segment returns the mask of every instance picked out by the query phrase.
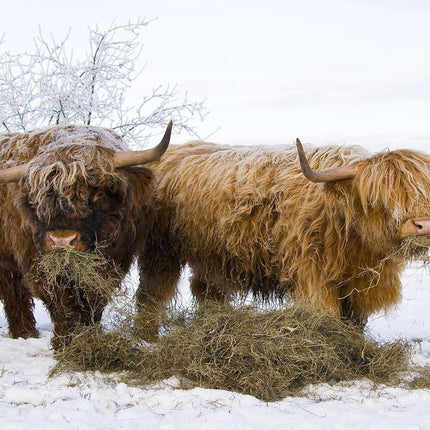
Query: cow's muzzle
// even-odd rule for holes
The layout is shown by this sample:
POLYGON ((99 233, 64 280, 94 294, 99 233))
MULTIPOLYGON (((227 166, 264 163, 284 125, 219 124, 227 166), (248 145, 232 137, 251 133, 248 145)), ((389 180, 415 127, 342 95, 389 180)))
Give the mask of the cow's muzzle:
POLYGON ((46 232, 44 240, 44 250, 47 252, 66 249, 80 251, 84 251, 88 250, 88 247, 83 241, 80 233, 76 231, 72 230, 55 230, 46 232))
POLYGON ((401 226, 400 233, 400 237, 405 237, 415 235, 426 235, 430 234, 430 218, 426 217, 421 218, 413 218, 409 219, 401 226))

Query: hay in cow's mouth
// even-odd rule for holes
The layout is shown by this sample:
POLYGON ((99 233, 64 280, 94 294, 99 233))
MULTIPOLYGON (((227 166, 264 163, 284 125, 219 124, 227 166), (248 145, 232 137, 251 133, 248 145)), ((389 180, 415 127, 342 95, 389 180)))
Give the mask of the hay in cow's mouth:
POLYGON ((305 394, 302 390, 308 384, 331 382, 368 378, 377 382, 390 382, 404 370, 409 360, 409 347, 406 342, 398 341, 392 343, 380 344, 365 335, 354 326, 346 324, 328 313, 296 305, 281 311, 258 311, 253 308, 236 308, 207 305, 200 308, 195 314, 174 312, 164 324, 165 333, 155 347, 146 345, 133 337, 133 327, 129 326, 127 330, 105 331, 98 326, 80 328, 68 348, 58 354, 59 363, 57 369, 70 370, 129 371, 119 374, 125 382, 146 385, 174 376, 179 379, 181 388, 202 387, 229 390, 252 395, 264 401, 274 401, 290 395, 305 394))
POLYGON ((101 253, 95 252, 85 252, 84 251, 64 250, 46 253, 41 256, 37 264, 37 273, 38 279, 42 284, 45 291, 49 294, 53 295, 65 289, 78 290, 84 293, 92 295, 96 294, 99 297, 109 300, 122 278, 120 271, 113 262, 106 259, 101 253))
POLYGON ((427 262, 430 261, 429 255, 430 241, 430 235, 412 235, 403 239, 401 243, 400 252, 401 255, 410 260, 419 260, 427 262))

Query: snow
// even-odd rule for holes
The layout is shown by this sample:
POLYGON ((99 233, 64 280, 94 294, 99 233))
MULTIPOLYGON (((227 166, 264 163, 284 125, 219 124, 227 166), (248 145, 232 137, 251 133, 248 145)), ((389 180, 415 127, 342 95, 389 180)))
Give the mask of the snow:
MULTIPOLYGON (((0 430, 30 429, 34 430, 67 429, 158 429, 162 430, 263 429, 352 429, 403 429, 430 429, 430 390, 412 390, 375 385, 366 380, 332 385, 324 384, 307 387, 307 397, 289 397, 277 402, 265 403, 251 396, 224 391, 198 388, 183 390, 174 388, 177 381, 173 378, 150 387, 133 387, 117 381, 114 375, 103 375, 97 372, 49 374, 56 362, 49 344, 52 334, 52 325, 41 303, 36 303, 36 316, 41 334, 39 339, 12 339, 8 337, 5 317, 0 312, 0 430)), ((404 292, 401 304, 386 315, 376 315, 369 323, 369 332, 382 341, 401 337, 412 341, 417 339, 413 362, 421 365, 430 363, 430 339, 427 327, 430 321, 427 305, 430 301, 430 273, 419 265, 409 266, 403 275, 404 292)), ((188 282, 183 280, 181 286, 183 302, 189 301, 188 282)))
MULTIPOLYGON (((134 0, 115 1, 91 2, 80 0, 72 7, 65 2, 46 0, 39 2, 4 2, 0 20, 5 37, 5 46, 13 52, 29 51, 40 27, 48 35, 51 30, 59 41, 72 25, 77 57, 87 45, 87 27, 98 23, 104 29, 114 21, 121 23, 138 16, 159 17, 147 30, 142 61, 150 63, 134 88, 136 104, 158 84, 176 83, 194 99, 206 99, 211 114, 199 130, 201 136, 223 144, 292 144, 297 137, 314 145, 337 144, 359 144, 373 152, 383 149, 405 147, 429 151, 430 61, 429 3, 423 0, 403 1, 278 1, 248 1, 148 0, 143 4, 134 0)), ((187 391, 175 389, 175 380, 166 381, 155 387, 140 388, 128 386, 97 373, 48 375, 55 363, 49 344, 52 334, 52 325, 41 304, 37 303, 37 321, 42 336, 38 339, 9 339, 5 317, 0 311, 0 430, 117 429, 182 429, 187 430, 226 429, 275 430, 314 429, 430 429, 430 390, 411 390, 381 386, 375 387, 368 381, 358 381, 352 384, 321 385, 310 387, 308 397, 290 397, 274 403, 264 403, 252 397, 229 392, 197 388, 187 391)), ((376 315, 369 323, 369 331, 381 341, 398 338, 418 339, 414 362, 418 364, 430 363, 430 313, 427 309, 430 298, 430 275, 421 267, 411 267, 403 275, 403 302, 387 315, 376 315)), ((174 134, 172 142, 181 143, 189 139, 174 134)), ((189 295, 184 281, 185 302, 189 295)))

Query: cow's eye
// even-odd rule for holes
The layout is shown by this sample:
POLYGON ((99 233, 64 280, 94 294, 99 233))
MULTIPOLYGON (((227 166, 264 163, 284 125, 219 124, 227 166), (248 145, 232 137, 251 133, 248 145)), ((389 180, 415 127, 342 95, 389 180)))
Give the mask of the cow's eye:
POLYGON ((106 193, 103 191, 98 190, 94 195, 93 194, 92 201, 95 202, 102 200, 106 198, 106 193))

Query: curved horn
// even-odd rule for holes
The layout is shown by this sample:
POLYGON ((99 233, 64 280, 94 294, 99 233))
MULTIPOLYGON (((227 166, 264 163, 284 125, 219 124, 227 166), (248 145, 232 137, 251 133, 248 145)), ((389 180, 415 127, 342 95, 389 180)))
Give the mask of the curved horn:
POLYGON ((164 135, 160 143, 155 147, 151 149, 139 151, 132 151, 116 152, 114 155, 114 168, 121 168, 136 165, 144 164, 156 161, 163 155, 167 148, 169 144, 171 135, 172 125, 172 121, 170 121, 168 125, 164 135))
POLYGON ((332 168, 327 169, 319 171, 314 171, 310 166, 307 159, 302 145, 298 137, 296 140, 296 144, 300 162, 301 168, 304 175, 307 179, 313 182, 324 182, 337 181, 345 179, 349 179, 354 177, 356 173, 356 169, 351 166, 343 166, 332 168))
POLYGON ((20 165, 0 170, 0 183, 5 183, 18 182, 25 171, 27 167, 27 164, 22 164, 24 165, 20 165))

